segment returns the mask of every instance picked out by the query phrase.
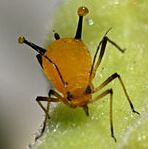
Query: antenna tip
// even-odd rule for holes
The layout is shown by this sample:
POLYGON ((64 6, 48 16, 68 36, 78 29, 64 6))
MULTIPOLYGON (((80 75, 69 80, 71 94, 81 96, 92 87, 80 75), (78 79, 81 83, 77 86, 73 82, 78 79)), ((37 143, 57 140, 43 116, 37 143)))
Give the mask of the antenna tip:
POLYGON ((25 37, 21 36, 23 37, 19 37, 18 39, 18 43, 23 44, 25 40, 25 37))
POLYGON ((89 12, 88 8, 83 6, 82 6, 80 7, 79 7, 77 12, 79 16, 84 16, 88 14, 89 12))

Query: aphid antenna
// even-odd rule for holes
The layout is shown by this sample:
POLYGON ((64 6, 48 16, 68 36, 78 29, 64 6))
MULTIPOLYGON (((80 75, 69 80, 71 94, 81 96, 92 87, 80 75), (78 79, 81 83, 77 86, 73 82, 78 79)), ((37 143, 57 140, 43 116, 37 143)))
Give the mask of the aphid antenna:
POLYGON ((89 12, 88 8, 83 6, 81 6, 78 10, 77 12, 79 17, 78 26, 77 24, 77 29, 75 37, 75 39, 81 39, 82 31, 82 30, 83 16, 87 15, 89 12))
POLYGON ((20 37, 19 36, 18 41, 20 44, 26 43, 25 44, 31 47, 40 54, 43 55, 45 55, 43 54, 47 51, 43 48, 38 46, 33 43, 28 41, 28 40, 25 39, 25 37, 20 37))
POLYGON ((18 41, 20 44, 26 43, 25 44, 31 47, 41 55, 45 57, 49 62, 53 64, 57 71, 64 86, 66 88, 68 84, 64 79, 62 76, 62 75, 57 65, 50 59, 45 55, 43 54, 47 51, 43 48, 38 46, 33 43, 26 40, 25 37, 20 37, 19 36, 18 41))

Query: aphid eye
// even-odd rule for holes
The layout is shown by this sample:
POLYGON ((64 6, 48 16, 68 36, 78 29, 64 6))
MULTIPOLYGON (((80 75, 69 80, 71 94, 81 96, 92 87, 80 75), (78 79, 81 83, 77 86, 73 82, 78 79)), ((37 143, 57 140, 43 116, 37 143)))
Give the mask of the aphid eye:
POLYGON ((73 98, 73 96, 68 90, 67 94, 67 98, 70 102, 73 98))
POLYGON ((57 41, 58 39, 59 41, 60 37, 58 33, 54 33, 54 36, 57 41))
POLYGON ((83 6, 79 8, 77 12, 79 16, 84 16, 88 14, 89 12, 88 8, 83 6))

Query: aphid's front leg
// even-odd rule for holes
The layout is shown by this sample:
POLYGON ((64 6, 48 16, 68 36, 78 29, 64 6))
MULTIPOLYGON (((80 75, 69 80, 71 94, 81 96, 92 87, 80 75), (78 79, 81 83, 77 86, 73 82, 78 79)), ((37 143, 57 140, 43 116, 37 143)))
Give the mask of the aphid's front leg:
POLYGON ((108 32, 104 35, 104 36, 102 40, 100 42, 98 46, 95 54, 93 59, 93 63, 91 69, 90 76, 90 80, 92 80, 95 76, 97 69, 99 66, 101 62, 104 55, 105 50, 106 48, 107 42, 108 42, 115 46, 119 51, 123 53, 123 52, 126 50, 119 47, 121 46, 118 45, 113 41, 106 36, 106 35, 108 32), (98 60, 96 60, 99 50, 100 50, 100 54, 99 55, 98 60))
POLYGON ((110 115, 110 122, 111 136, 114 140, 116 142, 117 141, 115 135, 114 137, 114 132, 113 121, 113 117, 112 110, 113 112, 112 107, 113 94, 113 90, 112 89, 108 89, 106 90, 96 97, 96 99, 92 101, 90 101, 90 103, 98 100, 104 97, 105 95, 106 97, 109 93, 110 97, 110 110, 109 115, 110 113, 109 117, 110 115))
POLYGON ((47 121, 50 117, 49 114, 49 107, 51 102, 59 102, 59 97, 58 92, 57 94, 54 90, 50 90, 49 93, 49 97, 45 97, 39 96, 36 98, 36 100, 42 109, 45 113, 45 117, 42 130, 41 129, 41 134, 34 139, 36 140, 42 136, 45 130, 47 121), (45 101, 47 102, 47 107, 45 108, 42 104, 42 103, 40 102, 45 101))
POLYGON ((110 77, 109 77, 100 85, 92 92, 94 93, 101 90, 103 88, 115 79, 118 78, 119 81, 121 85, 127 99, 129 103, 132 110, 132 112, 139 114, 141 114, 135 110, 131 100, 126 89, 124 84, 119 74, 117 73, 112 74, 110 77))

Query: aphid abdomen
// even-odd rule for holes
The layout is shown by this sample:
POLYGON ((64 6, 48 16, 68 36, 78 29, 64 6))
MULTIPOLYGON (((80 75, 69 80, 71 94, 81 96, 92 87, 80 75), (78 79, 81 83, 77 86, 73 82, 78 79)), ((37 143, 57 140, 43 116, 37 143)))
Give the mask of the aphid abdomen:
MULTIPOLYGON (((64 79, 68 84, 69 86, 73 86, 74 84, 78 84, 78 82, 84 82, 84 84, 87 84, 89 79, 89 75, 91 67, 91 57, 89 52, 85 45, 83 44, 81 40, 71 39, 73 38, 70 38, 66 39, 62 39, 54 41, 53 43, 49 45, 45 54, 48 57, 57 65, 64 79), (83 76, 84 77, 79 77, 79 76, 83 76), (78 79, 82 79, 83 80, 78 80, 78 79)), ((60 79, 59 75, 58 74, 53 65, 49 63, 47 59, 43 58, 42 65, 43 63, 43 68, 47 77, 53 84, 56 88, 58 90, 61 92, 64 92, 64 86, 60 79)))

